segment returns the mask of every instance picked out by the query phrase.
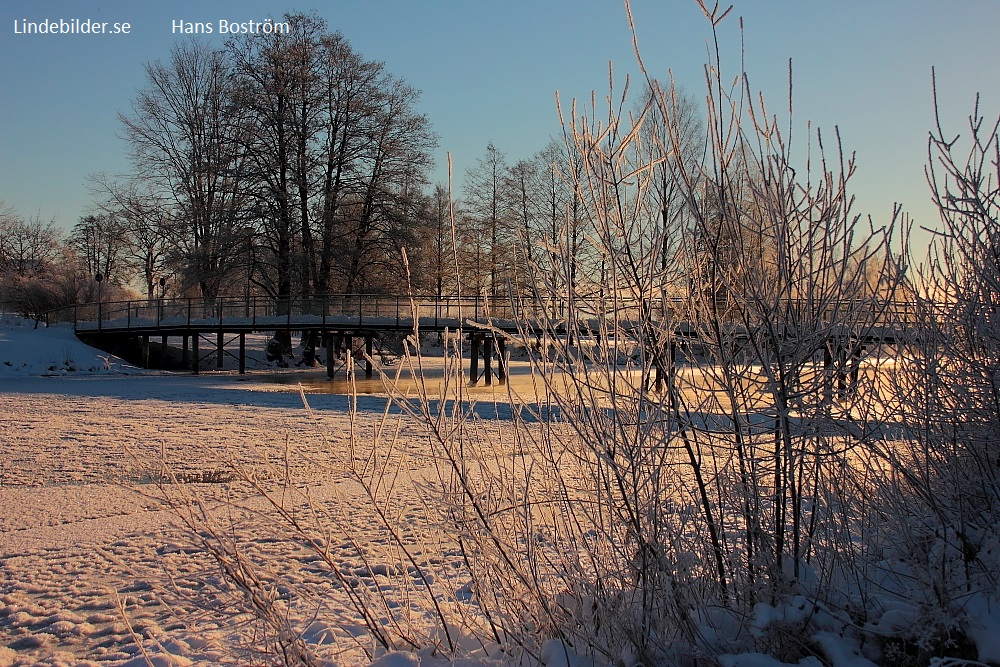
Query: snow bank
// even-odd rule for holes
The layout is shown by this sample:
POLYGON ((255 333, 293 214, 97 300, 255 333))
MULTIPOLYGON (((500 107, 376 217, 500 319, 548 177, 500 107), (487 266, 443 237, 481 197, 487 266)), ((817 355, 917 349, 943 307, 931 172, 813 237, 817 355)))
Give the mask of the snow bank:
POLYGON ((22 376, 79 374, 95 374, 145 372, 130 365, 124 360, 84 344, 78 339, 70 326, 35 327, 33 320, 4 315, 0 315, 0 378, 22 376))

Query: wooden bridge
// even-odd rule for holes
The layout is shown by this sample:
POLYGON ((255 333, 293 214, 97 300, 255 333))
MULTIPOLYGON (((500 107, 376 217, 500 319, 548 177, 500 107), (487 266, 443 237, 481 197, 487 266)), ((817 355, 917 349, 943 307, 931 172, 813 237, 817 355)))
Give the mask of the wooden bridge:
MULTIPOLYGON (((239 372, 244 374, 246 366, 246 334, 267 331, 297 331, 318 334, 312 338, 325 346, 328 374, 333 377, 336 359, 348 350, 354 350, 354 339, 363 339, 366 378, 372 376, 371 360, 375 335, 386 332, 430 331, 465 330, 473 345, 472 377, 478 377, 478 357, 483 357, 486 382, 492 380, 491 361, 495 356, 503 359, 505 340, 494 332, 516 333, 527 320, 509 298, 462 297, 421 298, 363 295, 333 295, 305 299, 245 298, 223 297, 211 299, 171 298, 80 304, 51 311, 45 315, 48 325, 71 323, 77 335, 99 344, 117 338, 137 339, 141 345, 143 365, 148 367, 150 338, 160 337, 162 352, 166 352, 168 337, 182 337, 182 363, 197 374, 206 358, 215 356, 215 367, 222 369, 226 345, 238 343, 239 372), (207 342, 214 349, 204 356, 200 353, 200 342, 207 342)), ((501 382, 505 379, 505 370, 499 362, 496 375, 501 382)))
MULTIPOLYGON (((246 373, 246 334, 256 332, 303 332, 312 343, 306 352, 315 359, 318 344, 325 347, 328 376, 334 377, 338 357, 350 351, 364 360, 366 377, 372 377, 373 339, 383 332, 424 332, 463 331, 471 342, 470 378, 479 378, 478 360, 483 359, 486 383, 492 382, 492 360, 497 359, 496 375, 501 384, 505 379, 505 335, 527 330, 535 334, 552 333, 553 313, 563 312, 558 304, 480 297, 417 297, 362 295, 333 295, 302 299, 278 299, 270 297, 169 298, 80 304, 47 312, 47 324, 71 323, 77 335, 101 348, 114 339, 139 341, 142 366, 149 366, 150 338, 160 337, 161 355, 166 356, 168 337, 182 338, 181 364, 197 374, 207 358, 215 357, 215 368, 222 369, 227 345, 238 344, 239 373, 246 373), (363 354, 353 346, 356 340, 364 340, 363 354), (209 352, 201 355, 201 342, 209 343, 209 352)), ((860 334, 844 326, 833 337, 841 340, 835 353, 842 355, 852 341, 853 346, 897 341, 912 317, 912 305, 895 303, 881 306, 867 319, 865 332, 860 334)), ((685 299, 661 299, 617 304, 614 314, 617 325, 634 333, 643 317, 655 321, 674 320, 671 340, 695 337, 692 327, 672 316, 683 308, 685 299)), ((614 336, 614 328, 596 311, 582 314, 577 313, 581 334, 602 330, 614 336)), ((732 326, 734 339, 750 337, 735 322, 732 326)), ((676 349, 673 341, 661 356, 672 361, 676 349)), ((835 320, 837 308, 823 317, 835 320)))

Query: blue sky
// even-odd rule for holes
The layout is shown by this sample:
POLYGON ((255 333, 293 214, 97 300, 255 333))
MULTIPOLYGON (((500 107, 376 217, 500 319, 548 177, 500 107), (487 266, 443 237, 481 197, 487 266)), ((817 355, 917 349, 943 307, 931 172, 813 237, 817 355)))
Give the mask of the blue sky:
MULTIPOLYGON (((315 10, 367 57, 379 60, 422 92, 420 106, 441 139, 435 180, 445 180, 445 151, 452 153, 456 193, 466 168, 473 166, 491 140, 512 161, 529 157, 559 131, 553 95, 558 91, 566 109, 571 99, 606 94, 608 62, 613 60, 617 80, 637 73, 623 4, 617 0, 516 0, 487 3, 468 0, 234 1, 137 2, 133 0, 57 1, 4 0, 0 12, 0 198, 26 216, 36 214, 70 228, 89 206, 86 176, 93 172, 127 173, 126 145, 119 139, 118 111, 128 112, 136 91, 145 85, 143 63, 168 59, 171 44, 186 37, 171 34, 172 21, 259 20, 291 10, 315 10), (15 22, 47 18, 130 22, 131 34, 117 36, 15 35, 15 22)), ((931 127, 930 68, 936 65, 946 124, 960 133, 978 90, 988 115, 1000 113, 1000 99, 995 68, 1000 59, 1000 3, 995 0, 838 0, 743 0, 722 27, 724 66, 736 67, 739 51, 738 15, 744 18, 746 59, 752 85, 762 91, 775 112, 784 108, 788 58, 793 60, 796 117, 803 129, 807 119, 829 131, 839 126, 845 149, 857 152, 856 211, 886 221, 896 200, 902 203, 920 225, 937 223, 923 178, 927 130, 931 127)), ((643 59, 654 74, 665 75, 668 67, 688 92, 701 97, 708 26, 694 0, 632 0, 643 59)))

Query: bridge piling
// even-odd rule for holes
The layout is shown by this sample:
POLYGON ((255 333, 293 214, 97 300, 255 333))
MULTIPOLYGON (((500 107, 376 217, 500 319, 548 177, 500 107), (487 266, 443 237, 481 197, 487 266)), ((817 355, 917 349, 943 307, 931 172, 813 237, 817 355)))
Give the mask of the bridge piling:
POLYGON ((217 334, 216 366, 217 369, 221 370, 224 366, 224 334, 220 327, 220 329, 217 334))
POLYGON ((485 386, 492 386, 492 378, 491 363, 493 354, 494 340, 492 335, 486 335, 484 338, 483 352, 484 366, 485 386))
POLYGON ((470 359, 470 374, 469 385, 474 386, 478 383, 478 364, 482 339, 480 334, 474 334, 474 333, 470 335, 471 348, 470 359))
POLYGON ((327 373, 328 379, 332 379, 335 374, 335 360, 336 354, 335 337, 333 333, 327 332, 325 335, 327 363, 327 373))
POLYGON ((506 339, 501 337, 497 341, 498 354, 497 375, 499 384, 505 385, 507 380, 506 339))
POLYGON ((245 374, 246 368, 245 358, 246 338, 246 333, 239 333, 239 374, 245 374))
POLYGON ((677 348, 676 341, 671 340, 668 345, 656 352, 653 357, 654 375, 653 387, 656 392, 661 392, 665 381, 672 386, 675 373, 676 373, 676 356, 677 348))

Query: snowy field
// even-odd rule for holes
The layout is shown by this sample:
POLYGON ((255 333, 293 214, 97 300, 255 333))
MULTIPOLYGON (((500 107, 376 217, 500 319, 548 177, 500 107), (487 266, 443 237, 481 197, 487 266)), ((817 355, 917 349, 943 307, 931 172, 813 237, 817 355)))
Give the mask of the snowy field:
MULTIPOLYGON (((297 611, 337 619, 336 627, 317 621, 309 626, 309 640, 325 645, 335 664, 366 664, 378 655, 351 635, 358 619, 338 605, 336 592, 345 582, 376 588, 392 585, 393 573, 408 576, 395 557, 376 564, 360 561, 353 540, 383 541, 377 523, 365 526, 364 514, 350 511, 366 504, 344 470, 351 426, 367 440, 384 418, 387 399, 376 395, 359 395, 353 418, 348 417, 348 397, 339 394, 309 393, 310 414, 304 409, 294 381, 297 373, 316 381, 318 371, 289 371, 275 384, 274 370, 242 377, 234 373, 170 374, 144 371, 80 343, 67 328, 33 329, 30 322, 7 319, 0 330, 0 665, 179 665, 254 664, 258 658, 244 648, 255 631, 240 614, 227 614, 218 570, 162 501, 164 494, 181 500, 196 497, 216 509, 238 502, 246 510, 238 520, 263 522, 241 546, 250 554, 278 556, 294 565, 285 580, 300 587, 319 591, 315 599, 301 601, 297 611), (233 473, 234 466, 271 491, 286 477, 310 493, 310 502, 347 512, 342 534, 351 536, 329 558, 340 568, 332 585, 323 567, 309 567, 317 555, 296 549, 269 532, 267 504, 233 473), (176 485, 158 485, 171 475, 176 485)), ((412 451, 411 461, 419 463, 422 430, 408 419, 393 420, 398 446, 412 451)), ((413 506, 400 519, 409 529, 422 524, 421 508, 413 506)), ((402 654, 382 656, 381 664, 410 664, 416 657, 402 654)), ((408 469, 412 479, 420 478, 427 460, 408 469)), ((467 580, 455 580, 459 598, 467 580)), ((485 416, 497 416, 492 400, 485 416)), ((494 390, 479 387, 476 393, 493 395, 494 390)))
MULTIPOLYGON (((159 375, 141 371, 79 343, 68 329, 35 330, 9 323, 0 330, 0 649, 0 665, 145 665, 147 656, 155 664, 244 664, 233 648, 241 628, 198 627, 199 615, 170 590, 186 572, 194 589, 210 564, 194 555, 174 515, 144 493, 154 491, 161 460, 166 460, 175 476, 202 496, 222 492, 240 494, 239 484, 217 483, 227 479, 227 465, 237 461, 249 470, 266 468, 287 449, 318 458, 326 457, 328 443, 336 448, 344 437, 347 397, 329 394, 310 396, 316 419, 307 416, 292 386, 257 385, 235 375, 159 375), (136 636, 146 637, 145 657, 136 646, 136 636)), ((301 467, 291 472, 320 495, 339 480, 329 467, 301 467)), ((360 397, 358 424, 373 423, 385 407, 385 399, 360 397)))
MULTIPOLYGON (((287 621, 314 652, 311 664, 444 667, 585 666, 592 663, 548 642, 535 660, 510 663, 499 658, 497 648, 457 632, 464 623, 475 624, 474 593, 462 556, 445 533, 439 509, 425 505, 418 486, 432 483, 441 470, 429 456, 426 427, 378 395, 378 381, 360 382, 361 392, 353 402, 344 394, 322 392, 322 371, 260 370, 241 377, 233 372, 192 374, 143 371, 80 343, 67 328, 33 329, 30 322, 0 320, 0 667, 95 665, 163 666, 275 664, 257 652, 263 632, 275 637, 287 621), (371 628, 401 622, 397 636, 411 636, 415 646, 454 643, 467 658, 457 664, 402 644, 389 654, 373 645, 371 628), (294 379, 306 377, 309 409, 304 408, 294 379), (228 560, 229 578, 220 575, 220 558, 228 560), (441 617, 455 635, 441 637, 441 617), (243 590, 231 583, 245 575, 243 590), (268 592, 257 600, 247 593, 268 592)), ((518 407, 499 386, 470 392, 484 445, 502 466, 518 459, 519 453, 494 448, 518 407)), ((999 664, 1000 614, 980 596, 970 598, 965 622, 982 660, 939 663, 953 665, 999 664)), ((809 657, 791 664, 872 667, 853 634, 833 620, 813 637, 830 661, 809 657)), ((725 656, 720 664, 736 667, 774 667, 786 664, 758 653, 725 656)), ((761 606, 753 624, 794 622, 801 609, 761 606)), ((512 364, 512 386, 523 396, 533 387, 525 362, 512 364)), ((882 622, 910 623, 905 607, 879 603, 882 622)), ((434 392, 438 360, 429 361, 434 392)))

